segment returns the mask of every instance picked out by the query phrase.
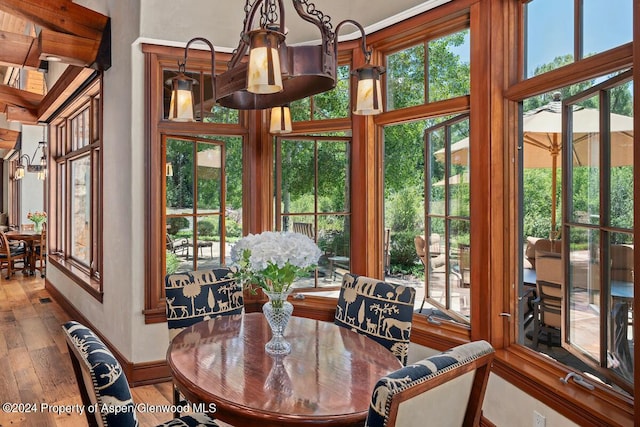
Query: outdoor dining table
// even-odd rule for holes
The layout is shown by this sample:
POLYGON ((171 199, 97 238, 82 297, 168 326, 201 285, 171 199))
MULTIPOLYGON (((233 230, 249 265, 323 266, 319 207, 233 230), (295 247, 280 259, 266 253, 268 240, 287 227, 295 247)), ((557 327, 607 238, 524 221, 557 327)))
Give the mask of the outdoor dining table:
POLYGON ((220 317, 203 321, 185 329, 172 340, 167 352, 167 360, 175 385, 191 403, 202 404, 210 410, 215 406, 214 418, 239 426, 355 426, 364 424, 374 386, 378 379, 402 366, 396 357, 386 348, 369 338, 332 323, 293 316, 285 331, 285 337, 291 344, 291 353, 284 356, 272 356, 266 353, 264 345, 271 337, 271 332, 262 312, 220 317))
POLYGON ((35 270, 34 271, 35 263, 35 252, 34 247, 35 243, 39 241, 41 237, 41 232, 33 230, 11 230, 4 233, 10 241, 24 241, 26 245, 27 257, 27 264, 26 266, 29 274, 33 275, 35 270))

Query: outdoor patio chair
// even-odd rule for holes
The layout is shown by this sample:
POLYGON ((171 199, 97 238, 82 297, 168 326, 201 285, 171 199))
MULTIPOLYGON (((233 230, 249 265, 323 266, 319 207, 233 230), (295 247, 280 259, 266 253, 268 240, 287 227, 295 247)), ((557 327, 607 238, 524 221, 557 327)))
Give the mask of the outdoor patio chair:
POLYGON ((481 411, 490 371, 495 351, 487 341, 475 341, 458 346, 444 352, 431 356, 393 372, 379 380, 373 390, 365 427, 387 427, 398 426, 407 427, 431 425, 450 427, 467 426, 480 426, 481 411))
POLYGON ((401 285, 382 281, 364 276, 358 276, 351 273, 345 273, 340 291, 334 319, 334 323, 370 337, 390 350, 402 363, 406 365, 410 337, 415 296, 415 289, 401 285))
POLYGON ((292 227, 292 231, 306 236, 313 240, 314 240, 315 232, 314 234, 313 224, 310 223, 294 222, 292 227))
POLYGON ((180 253, 180 255, 188 255, 188 251, 189 245, 188 239, 185 238, 173 239, 169 233, 166 233, 166 249, 175 254, 178 254, 178 250, 180 253))
MULTIPOLYGON (((84 408, 95 407, 102 409, 92 411, 84 410, 89 427, 99 426, 132 427, 138 426, 136 409, 126 377, 119 362, 95 333, 85 326, 75 321, 71 321, 64 324, 62 328, 64 332, 70 356, 84 408)), ((218 426, 207 414, 191 413, 189 415, 171 420, 158 426, 197 427, 218 426)))
POLYGON ((536 254, 536 266, 537 274, 536 291, 537 295, 533 302, 534 314, 533 319, 534 323, 534 327, 532 339, 534 348, 537 348, 539 339, 542 332, 546 334, 547 345, 552 346, 552 335, 560 335, 564 317, 563 296, 564 268, 561 254, 550 252, 542 252, 538 251, 536 254))

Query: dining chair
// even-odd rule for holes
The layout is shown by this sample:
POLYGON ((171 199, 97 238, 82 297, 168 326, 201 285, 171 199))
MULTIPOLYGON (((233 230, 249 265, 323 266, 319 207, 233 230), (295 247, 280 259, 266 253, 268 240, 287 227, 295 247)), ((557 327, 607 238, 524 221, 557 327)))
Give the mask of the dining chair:
MULTIPOLYGON (((105 345, 92 330, 75 321, 69 321, 62 326, 65 336, 70 356, 84 408, 97 408, 93 411, 85 410, 88 426, 100 426, 131 427, 138 426, 136 409, 126 377, 119 362, 105 345)), ((179 426, 190 427, 217 426, 214 420, 204 413, 191 413, 185 416, 158 425, 169 427, 179 426)))
POLYGON ((533 348, 537 348, 541 333, 544 332, 546 337, 547 345, 551 346, 553 342, 552 337, 561 335, 564 312, 563 304, 564 294, 563 288, 564 278, 564 268, 562 254, 553 252, 536 251, 536 298, 532 301, 534 310, 533 317, 533 324, 534 328, 532 338, 533 348))
POLYGON ((468 427, 480 425, 481 411, 495 350, 487 341, 474 341, 431 356, 397 370, 378 380, 373 390, 365 427, 420 427, 431 424, 441 427, 468 427))
POLYGON ((33 251, 34 251, 33 258, 34 262, 33 271, 37 270, 41 273, 41 278, 44 278, 46 274, 47 250, 47 240, 46 223, 43 223, 42 226, 41 235, 39 241, 34 242, 33 251))
POLYGON ((406 365, 411 330, 415 296, 415 289, 405 286, 345 272, 340 292, 334 319, 334 323, 370 337, 390 350, 402 363, 406 365))
POLYGON ((7 270, 7 275, 4 277, 9 280, 16 270, 24 271, 27 255, 26 245, 24 241, 16 242, 14 240, 14 244, 10 244, 9 239, 3 231, 0 231, 0 269, 6 266, 7 270), (23 265, 21 268, 17 268, 14 264, 18 261, 21 261, 23 265))
POLYGON ((20 230, 23 231, 34 231, 35 229, 35 224, 21 224, 20 226, 20 230))
MULTIPOLYGON (((231 275, 232 269, 224 267, 211 269, 174 273, 165 276, 165 293, 167 326, 169 330, 169 341, 173 340, 176 335, 185 328, 204 320, 225 315, 241 314, 244 308, 243 289, 231 275)), ((174 403, 177 407, 183 400, 174 384, 174 403)), ((179 416, 178 411, 174 415, 179 416)))

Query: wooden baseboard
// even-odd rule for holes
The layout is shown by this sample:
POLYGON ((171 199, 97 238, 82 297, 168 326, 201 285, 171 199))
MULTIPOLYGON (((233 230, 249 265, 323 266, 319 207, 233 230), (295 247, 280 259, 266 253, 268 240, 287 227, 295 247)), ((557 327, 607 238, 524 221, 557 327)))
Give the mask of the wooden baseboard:
POLYGON ((72 319, 77 321, 92 329, 112 352, 121 365, 131 387, 150 384, 172 380, 166 360, 162 360, 139 363, 133 363, 126 359, 108 339, 78 310, 71 303, 48 279, 45 279, 45 288, 51 296, 72 319))

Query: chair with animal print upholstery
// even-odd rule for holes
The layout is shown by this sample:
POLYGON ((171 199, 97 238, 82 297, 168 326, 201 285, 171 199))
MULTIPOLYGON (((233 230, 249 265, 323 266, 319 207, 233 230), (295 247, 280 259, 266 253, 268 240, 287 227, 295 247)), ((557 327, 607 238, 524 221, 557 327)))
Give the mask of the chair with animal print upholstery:
POLYGON ((404 367, 380 379, 374 387, 365 427, 378 427, 438 425, 447 427, 458 426, 471 427, 480 425, 481 410, 494 354, 494 348, 486 341, 476 341, 458 346, 404 367))
MULTIPOLYGON (((165 278, 166 315, 170 341, 183 329, 203 320, 226 315, 239 314, 243 312, 244 304, 242 287, 231 275, 231 269, 224 267, 205 270, 200 270, 169 274, 165 278)), ((174 386, 174 403, 177 407, 182 402, 178 390, 174 386)))
MULTIPOLYGON (((92 330, 77 322, 71 321, 62 325, 84 408, 96 408, 92 410, 84 410, 90 427, 98 426, 133 427, 138 425, 136 409, 126 377, 118 361, 111 352, 92 330)), ((173 419, 159 426, 170 427, 197 427, 218 426, 207 414, 191 413, 185 416, 173 419)))
POLYGON ((348 273, 344 274, 334 319, 334 323, 370 337, 390 350, 402 363, 406 364, 413 316, 415 296, 415 289, 401 285, 390 283, 367 277, 348 273))

